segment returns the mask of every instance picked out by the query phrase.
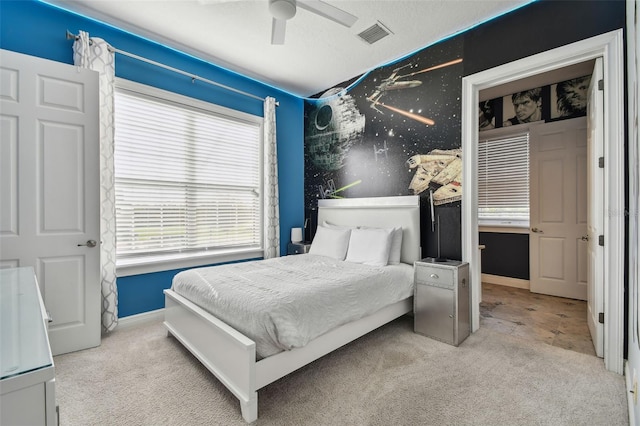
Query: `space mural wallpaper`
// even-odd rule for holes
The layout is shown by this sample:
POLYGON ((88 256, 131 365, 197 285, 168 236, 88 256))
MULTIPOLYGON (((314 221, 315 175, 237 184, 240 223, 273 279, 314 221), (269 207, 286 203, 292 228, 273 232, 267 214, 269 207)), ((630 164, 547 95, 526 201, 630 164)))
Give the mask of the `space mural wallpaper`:
POLYGON ((462 44, 460 38, 446 41, 420 51, 391 64, 376 69, 361 77, 334 87, 305 102, 305 200, 307 216, 311 219, 311 229, 315 230, 314 218, 318 199, 418 195, 421 200, 421 227, 423 255, 460 258, 460 201, 462 193, 461 158, 461 82, 463 71, 462 44), (440 247, 436 247, 434 222, 440 225, 443 237, 440 247), (430 213, 431 199, 436 207, 434 217, 430 213))

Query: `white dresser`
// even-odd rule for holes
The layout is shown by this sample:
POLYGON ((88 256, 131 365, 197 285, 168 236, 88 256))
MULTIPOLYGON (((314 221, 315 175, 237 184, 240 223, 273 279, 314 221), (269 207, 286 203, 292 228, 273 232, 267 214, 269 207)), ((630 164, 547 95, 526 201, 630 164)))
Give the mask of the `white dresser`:
POLYGON ((58 425, 58 420, 55 393, 55 377, 54 366, 47 333, 47 315, 33 268, 32 267, 0 269, 0 423, 0 425, 58 425))

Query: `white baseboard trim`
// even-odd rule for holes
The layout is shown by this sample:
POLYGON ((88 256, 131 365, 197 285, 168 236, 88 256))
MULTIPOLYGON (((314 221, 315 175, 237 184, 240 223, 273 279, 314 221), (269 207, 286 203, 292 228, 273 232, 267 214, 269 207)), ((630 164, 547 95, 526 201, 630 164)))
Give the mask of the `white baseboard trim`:
POLYGON ((133 327, 147 323, 157 321, 164 320, 164 308, 156 310, 129 316, 118 319, 118 324, 116 329, 124 329, 133 327))
POLYGON ((626 385, 628 405, 629 423, 631 425, 636 425, 635 413, 634 406, 635 406, 634 397, 635 397, 634 393, 632 380, 633 380, 628 361, 625 360, 624 365, 624 372, 626 385))
POLYGON ((530 289, 530 284, 529 280, 518 279, 518 278, 507 277, 481 273, 481 279, 483 283, 495 284, 500 285, 519 288, 526 289, 530 289))

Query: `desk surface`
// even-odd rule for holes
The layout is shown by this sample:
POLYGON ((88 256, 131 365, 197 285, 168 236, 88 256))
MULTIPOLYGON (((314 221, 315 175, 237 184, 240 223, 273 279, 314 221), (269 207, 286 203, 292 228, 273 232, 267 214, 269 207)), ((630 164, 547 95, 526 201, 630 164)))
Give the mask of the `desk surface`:
POLYGON ((49 367, 53 365, 42 308, 41 299, 34 271, 30 266, 20 268, 0 269, 0 379, 5 379, 49 367))

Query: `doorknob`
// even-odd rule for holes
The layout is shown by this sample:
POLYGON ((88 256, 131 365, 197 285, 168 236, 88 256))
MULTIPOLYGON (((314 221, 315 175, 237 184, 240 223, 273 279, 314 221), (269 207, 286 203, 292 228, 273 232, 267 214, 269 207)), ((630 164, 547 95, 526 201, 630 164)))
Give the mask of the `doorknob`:
POLYGON ((89 240, 84 244, 79 244, 76 246, 86 246, 90 248, 96 247, 97 243, 95 240, 89 240))
POLYGON ((589 241, 589 237, 587 234, 586 236, 582 236, 581 239, 583 241, 589 241))
POLYGON ((542 233, 544 232, 540 229, 533 227, 535 228, 531 228, 531 231, 535 233, 542 233))

